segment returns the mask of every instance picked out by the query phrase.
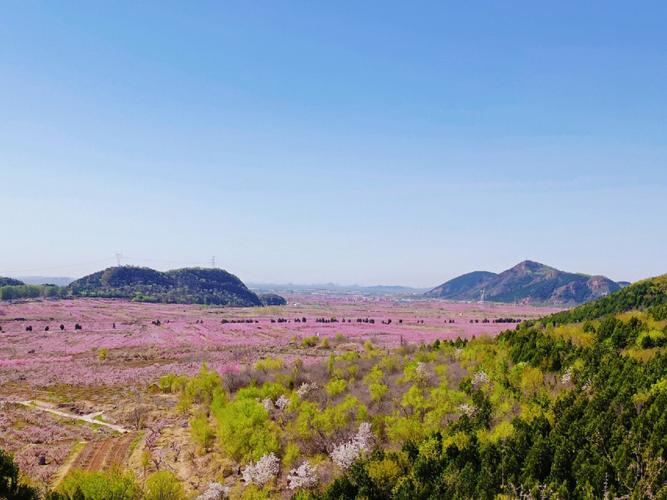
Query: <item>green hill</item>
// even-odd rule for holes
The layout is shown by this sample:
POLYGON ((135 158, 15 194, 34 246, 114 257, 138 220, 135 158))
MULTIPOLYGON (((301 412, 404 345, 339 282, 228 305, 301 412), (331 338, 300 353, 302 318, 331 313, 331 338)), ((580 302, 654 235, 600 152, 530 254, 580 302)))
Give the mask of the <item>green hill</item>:
POLYGON ((98 297, 121 298, 150 302, 183 303, 241 306, 259 306, 263 304, 258 296, 247 288, 239 278, 221 269, 187 268, 161 272, 149 268, 129 266, 109 268, 87 276, 72 282, 67 288, 71 295, 77 297, 98 297))
MULTIPOLYGON (((400 383, 388 385, 386 406, 396 405, 399 411, 389 409, 384 417, 374 413, 370 420, 381 423, 382 445, 364 456, 326 488, 323 498, 480 498, 484 499, 505 498, 667 498, 667 300, 667 275, 637 283, 591 303, 532 322, 525 322, 492 341, 437 342, 408 357, 407 366, 418 361, 426 378, 403 390, 400 383), (431 367, 445 374, 440 385, 434 385, 431 367), (467 373, 458 383, 458 392, 450 387, 460 369, 467 373), (466 401, 464 412, 456 411, 456 401, 466 401)), ((391 366, 388 354, 378 366, 391 366)), ((373 379, 381 380, 378 370, 373 379)))
POLYGON ((16 279, 5 277, 1 277, 0 275, 0 287, 5 286, 21 286, 26 284, 21 281, 16 279))

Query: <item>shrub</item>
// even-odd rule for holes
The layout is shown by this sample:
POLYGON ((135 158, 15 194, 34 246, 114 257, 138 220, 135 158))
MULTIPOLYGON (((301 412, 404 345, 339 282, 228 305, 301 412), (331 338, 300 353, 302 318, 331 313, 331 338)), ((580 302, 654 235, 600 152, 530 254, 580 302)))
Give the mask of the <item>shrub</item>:
POLYGON ((262 456, 278 451, 279 445, 276 434, 277 430, 274 423, 270 421, 267 410, 258 401, 247 399, 240 399, 228 403, 215 413, 218 424, 218 435, 221 447, 232 459, 242 462, 252 460, 259 460, 262 456))
MULTIPOLYGON (((194 376, 188 379, 183 389, 180 403, 181 409, 186 410, 193 402, 203 404, 208 407, 216 396, 220 398, 224 392, 220 375, 216 372, 208 369, 206 363, 203 363, 198 373, 194 376)), ((171 380, 178 381, 178 377, 171 380)))
POLYGON ((288 467, 294 464, 301 454, 301 451, 296 443, 290 441, 285 447, 284 455, 283 456, 283 460, 284 464, 288 467))
POLYGON ((165 393, 178 393, 183 391, 188 382, 188 377, 184 375, 168 374, 162 376, 159 380, 158 385, 161 391, 165 393))
POLYGON ((329 382, 325 385, 325 391, 329 397, 334 397, 344 392, 347 388, 347 384, 346 380, 338 378, 339 379, 334 379, 329 382))
POLYGON ((254 369, 265 373, 278 370, 284 368, 284 361, 280 358, 267 357, 267 358, 259 360, 253 365, 254 369))
POLYGON ((204 412, 200 412, 191 418, 190 423, 191 434, 194 440, 200 447, 203 451, 207 451, 215 438, 215 433, 209 422, 208 415, 204 412))
POLYGON ((86 500, 131 500, 140 498, 141 492, 134 476, 129 473, 124 473, 116 469, 108 472, 89 472, 78 470, 71 472, 65 477, 56 491, 59 498, 77 500, 82 498, 86 500))
POLYGON ((145 500, 178 500, 186 498, 184 488, 173 473, 169 471, 164 470, 153 473, 146 478, 144 497, 145 500))
POLYGON ((389 388, 387 385, 380 383, 371 383, 368 387, 371 398, 373 401, 378 402, 382 401, 389 390, 389 388))
POLYGON ((305 348, 314 347, 318 345, 319 343, 319 338, 316 336, 309 336, 304 338, 303 339, 301 345, 305 348))

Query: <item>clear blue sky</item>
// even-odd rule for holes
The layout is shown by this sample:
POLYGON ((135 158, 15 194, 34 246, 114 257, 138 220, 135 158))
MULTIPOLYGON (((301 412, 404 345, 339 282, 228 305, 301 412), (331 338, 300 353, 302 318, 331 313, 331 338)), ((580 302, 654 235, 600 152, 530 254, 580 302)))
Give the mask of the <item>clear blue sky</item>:
POLYGON ((184 264, 204 264, 214 254, 218 264, 248 281, 432 285, 476 268, 499 271, 529 257, 563 269, 632 280, 667 272, 667 6, 666 2, 246 2, 32 2, 4 1, 0 21, 0 198, 2 202, 0 274, 81 275, 112 264, 114 252, 123 252, 127 262, 165 269, 184 264))

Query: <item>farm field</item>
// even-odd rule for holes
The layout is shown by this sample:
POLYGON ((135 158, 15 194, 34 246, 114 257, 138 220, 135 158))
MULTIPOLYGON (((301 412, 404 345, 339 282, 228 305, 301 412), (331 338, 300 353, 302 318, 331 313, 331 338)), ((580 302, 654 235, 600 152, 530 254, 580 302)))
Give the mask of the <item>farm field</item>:
POLYGON ((137 475, 164 467, 166 462, 181 477, 190 478, 189 489, 200 492, 206 486, 207 468, 218 470, 220 464, 207 463, 211 458, 201 457, 188 438, 187 419, 172 411, 178 402, 174 396, 156 390, 156 384, 164 374, 195 375, 204 363, 217 373, 242 375, 263 359, 280 359, 287 364, 299 359, 306 366, 326 360, 330 355, 363 350, 368 340, 379 349, 432 343, 437 340, 491 336, 516 325, 499 319, 524 320, 549 314, 557 309, 522 306, 379 298, 296 295, 288 296, 288 306, 256 308, 231 308, 137 303, 117 300, 91 299, 6 303, 0 306, 0 447, 13 453, 26 477, 44 491, 59 481, 67 470, 79 468, 88 471, 107 470, 114 465, 131 468, 137 475), (90 422, 107 422, 131 431, 123 435, 104 425, 90 422), (63 414, 50 413, 25 401, 37 401, 63 414))

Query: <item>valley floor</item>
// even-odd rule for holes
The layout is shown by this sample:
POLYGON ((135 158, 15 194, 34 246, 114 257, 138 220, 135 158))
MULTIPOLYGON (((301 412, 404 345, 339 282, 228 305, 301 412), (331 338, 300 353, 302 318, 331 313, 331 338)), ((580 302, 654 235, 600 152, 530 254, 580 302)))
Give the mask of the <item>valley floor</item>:
POLYGON ((165 374, 195 375, 203 363, 218 373, 240 374, 265 359, 292 363, 298 359, 306 366, 326 360, 332 354, 363 351, 365 342, 381 349, 432 343, 437 340, 491 336, 516 325, 498 320, 522 321, 552 313, 556 309, 496 304, 454 303, 432 300, 400 300, 297 295, 288 297, 288 307, 232 308, 153 304, 98 299, 26 302, 0 305, 0 447, 13 453, 21 469, 42 491, 58 482, 68 469, 105 470, 118 465, 131 469, 139 478, 155 469, 170 469, 185 482, 188 491, 201 492, 220 470, 232 466, 215 455, 200 453, 189 438, 188 418, 175 411, 177 397, 157 390, 158 380, 165 374))

